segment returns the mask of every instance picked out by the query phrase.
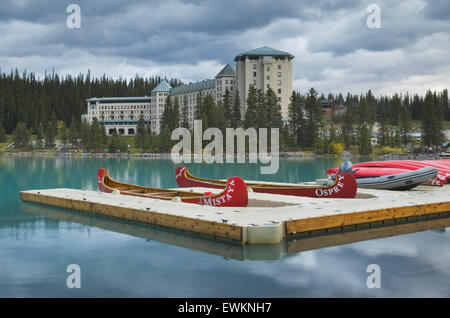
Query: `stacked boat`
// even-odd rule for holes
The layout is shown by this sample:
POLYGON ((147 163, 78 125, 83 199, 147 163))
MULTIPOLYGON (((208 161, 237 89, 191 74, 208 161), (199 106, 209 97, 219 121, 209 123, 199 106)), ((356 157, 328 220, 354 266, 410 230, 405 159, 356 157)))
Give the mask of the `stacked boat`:
MULTIPOLYGON (((347 161, 343 170, 341 165, 341 171, 350 172, 353 174, 360 188, 368 188, 392 190, 406 190, 411 189, 419 185, 423 184, 435 186, 442 186, 450 182, 450 159, 445 159, 441 160, 426 160, 422 161, 406 160, 377 161, 358 163, 352 165, 347 161)), ((327 174, 331 176, 339 171, 339 167, 327 170, 327 174)))

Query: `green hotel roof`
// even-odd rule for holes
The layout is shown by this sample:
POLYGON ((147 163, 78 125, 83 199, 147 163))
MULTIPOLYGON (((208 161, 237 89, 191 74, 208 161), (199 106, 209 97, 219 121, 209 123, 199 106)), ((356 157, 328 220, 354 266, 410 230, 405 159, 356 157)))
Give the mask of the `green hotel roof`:
POLYGON ((277 50, 266 46, 265 46, 263 47, 262 47, 245 52, 236 55, 235 60, 235 62, 238 58, 246 56, 278 56, 294 58, 294 56, 289 53, 282 51, 277 50))
POLYGON ((195 92, 202 91, 200 90, 213 89, 215 86, 215 80, 213 79, 209 79, 200 82, 183 85, 175 87, 170 90, 171 94, 181 94, 195 92))
POLYGON ((165 79, 159 83, 151 92, 151 93, 162 92, 169 92, 171 89, 172 88, 168 82, 165 79))
POLYGON ((233 68, 228 64, 216 75, 216 78, 226 76, 235 76, 235 72, 233 68))

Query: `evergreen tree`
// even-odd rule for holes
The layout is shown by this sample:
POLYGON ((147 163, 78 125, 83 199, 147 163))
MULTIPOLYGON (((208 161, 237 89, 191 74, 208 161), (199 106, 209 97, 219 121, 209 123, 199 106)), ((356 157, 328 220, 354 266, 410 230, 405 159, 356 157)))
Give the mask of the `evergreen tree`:
POLYGON ((107 150, 108 146, 108 138, 105 125, 104 126, 103 121, 100 125, 99 131, 100 139, 99 149, 105 151, 107 150))
POLYGON ((42 123, 39 123, 39 125, 37 131, 36 144, 37 142, 37 148, 41 149, 42 148, 43 148, 45 142, 45 138, 44 129, 42 123))
POLYGON ((146 136, 144 144, 144 149, 147 150, 152 150, 156 147, 155 142, 155 138, 156 140, 157 136, 154 136, 151 131, 151 126, 149 125, 147 125, 146 130, 145 136, 146 136))
POLYGON ((231 127, 233 126, 233 122, 232 103, 232 98, 230 93, 228 89, 226 89, 225 92, 223 100, 223 110, 225 126, 227 127, 231 127))
POLYGON ((194 118, 195 120, 199 120, 202 119, 203 112, 202 109, 203 103, 203 99, 201 93, 197 93, 196 98, 196 104, 194 114, 194 118))
POLYGON ((331 125, 329 132, 325 151, 328 153, 333 153, 333 147, 337 142, 337 138, 335 126, 331 125))
POLYGON ((256 117, 256 128, 270 128, 269 122, 267 117, 268 115, 267 109, 268 103, 267 96, 261 89, 257 89, 256 92, 256 110, 257 108, 256 117))
MULTIPOLYGON (((227 118, 224 103, 221 101, 219 101, 216 106, 215 112, 214 127, 215 127, 221 130, 221 132, 225 135, 226 130, 228 121, 227 118)), ((228 114, 228 118, 229 116, 231 114, 228 114)))
POLYGON ((189 111, 188 100, 187 95, 184 95, 182 111, 181 120, 181 127, 188 128, 190 127, 189 120, 189 111))
POLYGON ((135 141, 136 143, 136 147, 143 150, 145 148, 146 136, 147 131, 145 121, 143 116, 140 116, 140 117, 137 124, 136 133, 136 137, 135 141))
POLYGON ((303 115, 301 99, 300 94, 293 91, 290 99, 290 103, 288 107, 288 116, 290 117, 289 126, 290 130, 295 137, 296 145, 301 147, 305 146, 305 141, 306 137, 305 130, 306 123, 303 115))
POLYGON ((168 127, 165 127, 162 131, 159 137, 160 141, 159 143, 161 151, 166 152, 170 151, 171 147, 172 147, 171 134, 168 127))
POLYGON ((401 143, 406 146, 408 142, 408 134, 411 128, 411 117, 409 109, 409 98, 410 97, 406 96, 403 102, 402 107, 400 113, 399 123, 400 127, 401 143))
POLYGON ((360 100, 359 110, 359 124, 368 124, 371 122, 370 115, 369 107, 366 98, 362 97, 360 100))
POLYGON ((216 127, 216 107, 213 96, 210 94, 207 94, 204 99, 203 97, 202 103, 202 111, 201 115, 203 131, 210 127, 216 127))
POLYGON ((358 147, 359 154, 363 155, 367 155, 371 154, 372 150, 371 142, 371 138, 369 129, 366 124, 362 124, 359 128, 358 147))
POLYGON ((49 121, 46 125, 45 132, 45 144, 47 148, 55 146, 54 145, 54 143, 57 136, 57 122, 55 112, 53 111, 49 121))
POLYGON ((3 143, 7 141, 7 139, 5 131, 2 125, 1 120, 0 122, 0 143, 3 143))
POLYGON ((442 92, 441 98, 441 102, 442 106, 443 116, 445 120, 450 121, 450 109, 449 104, 448 89, 444 89, 442 92))
POLYGON ((257 123, 258 115, 257 93, 257 91, 254 86, 250 84, 247 98, 246 103, 247 106, 243 126, 246 128, 254 127, 258 127, 258 121, 257 123))
POLYGON ((171 132, 172 131, 177 128, 180 127, 180 106, 178 96, 175 96, 174 101, 174 105, 171 113, 170 124, 169 128, 171 132))
POLYGON ((13 133, 13 140, 16 148, 21 149, 23 149, 28 148, 30 140, 31 140, 31 134, 29 130, 27 128, 25 123, 21 122, 19 122, 16 128, 13 133))
POLYGON ((60 139, 63 144, 63 147, 65 147, 70 138, 69 135, 69 131, 64 122, 63 121, 61 126, 60 133, 60 139))
POLYGON ((431 146, 440 145, 443 138, 442 133, 442 115, 439 102, 435 91, 433 94, 429 89, 426 94, 424 102, 425 106, 422 123, 423 134, 422 136, 424 145, 431 146))
POLYGON ((394 136, 392 143, 394 147, 400 147, 402 142, 402 137, 399 130, 397 129, 395 129, 394 136))
POLYGON ((75 120, 74 121, 74 117, 73 116, 69 127, 69 142, 73 145, 71 146, 76 146, 78 145, 79 131, 78 126, 75 120))
POLYGON ((376 111, 377 103, 375 98, 371 91, 370 89, 365 96, 367 111, 367 116, 366 118, 369 125, 373 124, 375 122, 376 118, 376 111))
POLYGON ((239 92, 236 88, 235 93, 233 107, 232 111, 232 115, 231 117, 232 123, 231 127, 234 128, 238 128, 242 126, 241 118, 241 114, 240 99, 239 92))
POLYGON ((162 130, 167 127, 170 131, 173 122, 171 117, 173 114, 172 104, 170 96, 168 96, 165 103, 160 125, 161 129, 162 130))
POLYGON ((312 88, 311 88, 306 98, 305 104, 305 108, 307 116, 307 133, 310 139, 307 139, 306 146, 308 147, 312 147, 316 149, 320 148, 319 143, 321 142, 319 132, 321 125, 321 111, 322 113, 320 102, 317 98, 317 92, 312 88))
POLYGON ((347 109, 343 117, 343 121, 342 130, 343 140, 345 149, 349 149, 351 145, 351 141, 353 132, 353 123, 351 114, 349 109, 347 109))
POLYGON ((422 112, 425 107, 424 104, 423 97, 422 99, 419 95, 415 94, 412 100, 411 105, 411 118, 414 120, 421 120, 423 116, 422 112))
MULTIPOLYGON (((90 144, 90 125, 86 121, 82 121, 80 125, 79 136, 81 145, 85 150, 89 150, 90 144)), ((116 130, 116 134, 117 136, 117 132, 116 130)))
POLYGON ((270 88, 268 88, 266 92, 266 103, 265 101, 266 106, 266 110, 267 124, 268 128, 281 128, 282 126, 282 118, 281 107, 279 103, 278 104, 278 99, 274 91, 270 88))
POLYGON ((399 122, 400 113, 402 101, 401 103, 401 98, 396 92, 392 98, 390 102, 390 108, 391 124, 395 126, 398 126, 399 122))
POLYGON ((7 88, 3 90, 3 98, 4 118, 5 130, 7 134, 12 133, 15 128, 17 124, 17 112, 16 101, 12 90, 11 87, 7 87, 7 88))
POLYGON ((120 142, 118 134, 116 129, 114 129, 110 138, 109 139, 109 152, 112 153, 116 153, 117 149, 120 149, 120 142))
POLYGON ((380 125, 379 133, 378 134, 379 144, 381 145, 385 145, 389 144, 388 141, 388 132, 387 123, 388 125, 387 115, 386 111, 387 103, 383 98, 380 102, 379 106, 378 121, 380 125))
POLYGON ((94 117, 89 130, 89 138, 88 149, 92 150, 96 152, 102 151, 103 146, 103 135, 104 129, 102 125, 100 125, 96 117, 94 117))

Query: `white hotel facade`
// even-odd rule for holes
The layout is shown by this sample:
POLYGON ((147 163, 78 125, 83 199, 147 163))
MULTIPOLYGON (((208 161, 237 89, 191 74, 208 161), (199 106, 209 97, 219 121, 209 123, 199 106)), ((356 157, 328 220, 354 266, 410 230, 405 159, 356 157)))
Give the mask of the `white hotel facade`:
POLYGON ((287 117, 289 99, 292 93, 292 59, 295 57, 288 53, 265 47, 242 53, 235 57, 236 65, 236 71, 228 64, 212 79, 205 80, 200 82, 183 85, 172 88, 166 80, 162 81, 150 92, 150 96, 136 97, 95 97, 87 99, 87 112, 82 116, 82 120, 92 123, 95 116, 105 126, 107 134, 112 134, 115 128, 120 135, 135 135, 137 123, 141 116, 150 127, 153 134, 160 134, 160 124, 166 101, 169 95, 173 103, 177 96, 181 112, 185 102, 187 102, 188 118, 192 128, 198 93, 204 97, 209 94, 213 97, 215 102, 222 101, 227 89, 233 97, 237 88, 240 98, 242 119, 245 115, 247 94, 249 85, 253 85, 258 89, 272 88, 278 96, 278 100, 281 106, 283 117, 287 117))

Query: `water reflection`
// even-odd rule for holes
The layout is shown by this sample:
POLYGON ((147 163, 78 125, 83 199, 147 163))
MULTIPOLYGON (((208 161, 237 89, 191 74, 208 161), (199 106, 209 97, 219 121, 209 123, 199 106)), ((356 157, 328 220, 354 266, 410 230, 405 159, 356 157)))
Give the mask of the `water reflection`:
MULTIPOLYGON (((54 220, 69 222, 74 222, 85 225, 97 227, 105 230, 117 232, 144 239, 169 244, 238 260, 280 260, 286 256, 312 250, 389 237, 425 231, 435 230, 435 233, 446 234, 446 228, 450 226, 450 217, 431 219, 419 222, 397 224, 388 226, 368 228, 361 230, 322 235, 312 235, 299 238, 290 238, 281 243, 264 245, 243 245, 236 242, 214 239, 204 236, 191 233, 125 221, 108 217, 96 216, 86 213, 43 206, 31 203, 22 203, 22 210, 40 216, 44 216, 54 220)), ((405 251, 395 251, 390 247, 389 252, 399 255, 405 251)))

